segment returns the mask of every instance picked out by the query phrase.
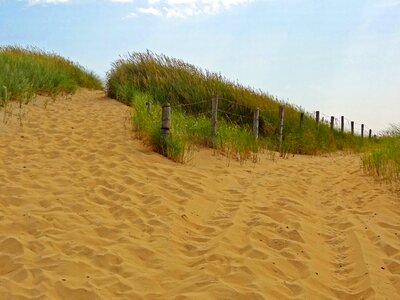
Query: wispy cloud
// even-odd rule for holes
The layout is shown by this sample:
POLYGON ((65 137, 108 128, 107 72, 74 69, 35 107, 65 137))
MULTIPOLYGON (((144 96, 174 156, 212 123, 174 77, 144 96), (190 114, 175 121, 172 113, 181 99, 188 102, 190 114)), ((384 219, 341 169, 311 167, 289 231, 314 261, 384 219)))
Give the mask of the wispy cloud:
POLYGON ((119 3, 132 3, 136 0, 111 0, 112 2, 119 3))
POLYGON ((150 7, 146 8, 139 8, 138 11, 139 12, 143 14, 148 14, 157 16, 161 16, 163 15, 161 11, 157 8, 153 7, 150 7))
POLYGON ((388 8, 393 7, 400 6, 400 0, 382 0, 377 4, 382 7, 386 7, 388 8))
MULTIPOLYGON (((108 0, 111 2, 117 4, 133 4, 136 9, 127 15, 125 19, 135 17, 140 14, 170 17, 178 17, 183 18, 198 15, 213 15, 236 6, 245 5, 258 0, 108 0)), ((30 6, 39 5, 62 4, 74 2, 72 0, 19 0, 24 1, 30 6)), ((390 3, 400 1, 400 0, 383 0, 390 3)))
POLYGON ((127 20, 135 18, 139 15, 136 14, 138 13, 132 12, 130 13, 123 18, 121 19, 123 20, 127 20))
MULTIPOLYGON (((146 0, 147 7, 141 7, 136 10, 137 13, 157 16, 176 17, 184 18, 196 15, 209 14, 216 14, 220 12, 231 8, 235 6, 246 5, 255 0, 146 0)), ((135 0, 111 0, 112 2, 119 3, 128 3, 135 2, 135 0)))
POLYGON ((28 5, 33 6, 33 5, 46 4, 56 4, 67 3, 71 1, 69 0, 28 0, 28 5))

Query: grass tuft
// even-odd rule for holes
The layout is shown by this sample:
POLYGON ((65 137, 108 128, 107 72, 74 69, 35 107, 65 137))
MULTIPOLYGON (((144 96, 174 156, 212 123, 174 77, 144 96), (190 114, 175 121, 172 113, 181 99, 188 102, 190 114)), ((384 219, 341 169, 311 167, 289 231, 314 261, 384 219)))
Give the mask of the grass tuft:
POLYGON ((377 140, 377 142, 373 150, 369 153, 363 156, 362 160, 364 169, 367 172, 373 175, 378 176, 384 179, 400 181, 400 125, 392 125, 390 129, 386 132, 384 136, 377 140))
POLYGON ((3 107, 8 100, 17 100, 27 102, 36 94, 41 94, 53 96, 64 93, 74 93, 78 87, 83 87, 91 89, 102 89, 102 83, 98 77, 81 66, 54 53, 49 53, 39 49, 33 48, 24 48, 8 46, 9 47, 0 47, 0 72, 1 104, 3 107), (7 93, 4 92, 6 87, 7 93))

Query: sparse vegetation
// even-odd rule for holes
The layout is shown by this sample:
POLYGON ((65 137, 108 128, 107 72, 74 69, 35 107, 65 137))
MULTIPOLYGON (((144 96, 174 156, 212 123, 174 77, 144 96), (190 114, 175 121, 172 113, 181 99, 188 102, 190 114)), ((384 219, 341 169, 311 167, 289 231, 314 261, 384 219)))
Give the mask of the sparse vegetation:
POLYGON ((83 87, 93 89, 102 89, 102 83, 98 77, 81 66, 58 55, 33 48, 7 47, 2 47, 0 50, 0 86, 1 90, 0 97, 1 101, 0 106, 4 106, 7 101, 12 100, 27 102, 36 94, 41 94, 53 96, 63 93, 74 93, 78 87, 83 87))
POLYGON ((364 156, 362 160, 364 168, 367 172, 385 179, 392 180, 400 180, 400 125, 392 125, 390 129, 387 131, 383 137, 379 139, 376 145, 372 151, 364 156))

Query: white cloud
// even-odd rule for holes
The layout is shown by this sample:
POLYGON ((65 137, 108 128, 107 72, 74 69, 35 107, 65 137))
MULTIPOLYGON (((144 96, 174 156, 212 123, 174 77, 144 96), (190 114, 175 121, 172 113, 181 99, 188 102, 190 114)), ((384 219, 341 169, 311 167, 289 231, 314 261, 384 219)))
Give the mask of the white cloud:
MULTIPOLYGON (((147 4, 147 7, 139 7, 125 18, 130 18, 135 17, 139 14, 144 14, 158 16, 175 17, 179 17, 183 18, 197 15, 208 14, 216 14, 220 12, 236 6, 248 4, 256 0, 140 0, 108 0, 117 4, 125 4, 136 3, 147 4)), ((68 3, 72 2, 72 0, 24 0, 31 6, 36 5, 57 4, 68 3)), ((389 3, 396 3, 400 0, 383 0, 389 3)))
MULTIPOLYGON (((230 9, 235 6, 244 5, 248 4, 255 0, 147 0, 148 7, 142 7, 137 9, 137 12, 143 14, 148 14, 157 16, 178 17, 184 18, 196 15, 209 14, 216 14, 224 10, 230 9)), ((136 0, 111 0, 112 2, 127 3, 133 2, 136 0)))
POLYGON ((71 1, 69 0, 28 0, 28 4, 32 6, 32 5, 45 4, 54 4, 67 3, 71 1))
POLYGON ((119 3, 132 3, 136 0, 111 0, 112 2, 119 3))
POLYGON ((135 18, 139 15, 136 14, 138 13, 132 12, 130 13, 122 19, 124 20, 128 20, 129 19, 135 18))
POLYGON ((139 8, 138 11, 139 12, 143 14, 148 14, 157 16, 161 16, 163 15, 161 11, 159 9, 152 7, 148 7, 150 8, 139 8))

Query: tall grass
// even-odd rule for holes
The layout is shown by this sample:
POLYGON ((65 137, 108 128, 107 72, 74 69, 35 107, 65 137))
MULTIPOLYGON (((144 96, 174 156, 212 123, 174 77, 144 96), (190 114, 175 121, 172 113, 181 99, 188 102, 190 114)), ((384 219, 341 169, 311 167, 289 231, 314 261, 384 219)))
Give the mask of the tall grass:
POLYGON ((81 66, 58 55, 33 48, 9 47, 0 47, 0 87, 2 90, 1 96, 2 102, 15 99, 24 99, 27 101, 35 94, 44 94, 54 96, 61 93, 74 93, 78 87, 84 87, 92 89, 102 89, 102 83, 98 77, 81 66), (4 90, 3 86, 7 88, 7 100, 4 90))
POLYGON ((363 156, 362 160, 364 169, 369 173, 380 177, 385 179, 394 180, 400 180, 400 125, 392 125, 391 127, 382 138, 379 139, 377 144, 375 148, 369 153, 363 156))
MULTIPOLYGON (((247 137, 251 136, 249 132, 252 126, 252 113, 255 108, 260 108, 260 135, 262 140, 267 140, 266 144, 275 149, 280 148, 277 136, 278 112, 280 104, 285 106, 284 138, 282 147, 283 151, 293 153, 312 154, 349 149, 359 151, 363 148, 367 141, 347 133, 343 134, 335 130, 331 130, 327 124, 323 122, 317 127, 312 116, 306 113, 304 129, 300 129, 299 122, 301 109, 278 99, 267 93, 250 88, 228 80, 219 74, 205 71, 178 59, 146 52, 147 53, 134 53, 114 62, 110 71, 107 76, 107 91, 109 96, 130 105, 137 92, 145 93, 155 101, 161 104, 167 102, 173 105, 183 105, 182 113, 186 113, 185 122, 192 120, 187 116, 196 116, 211 110, 211 104, 195 104, 212 98, 216 94, 221 99, 219 103, 220 117, 230 126, 228 132, 232 131, 233 125, 249 134, 234 140, 238 143, 235 148, 243 147, 249 150, 254 146, 247 137)), ((218 130, 222 136, 225 128, 220 125, 218 130)))
MULTIPOLYGON (((160 128, 161 112, 161 107, 155 104, 150 111, 147 108, 146 103, 152 99, 148 93, 137 92, 133 95, 131 104, 133 109, 132 120, 133 125, 138 137, 146 141, 156 151, 165 155, 175 161, 180 162, 187 160, 193 146, 210 146, 210 118, 206 115, 187 115, 184 111, 177 109, 173 110, 171 116, 171 131, 169 136, 166 140, 161 134, 160 128)), ((221 120, 219 123, 219 130, 215 140, 214 147, 223 151, 227 154, 248 158, 256 153, 263 141, 255 142, 250 132, 237 125, 221 120)))
MULTIPOLYGON (((221 98, 230 100, 230 102, 221 102, 221 109, 243 115, 251 115, 253 107, 259 107, 263 112, 276 111, 280 104, 275 98, 265 93, 248 88, 236 83, 231 82, 223 77, 219 74, 204 71, 180 60, 161 55, 157 55, 150 52, 144 53, 135 53, 125 58, 122 58, 113 63, 111 71, 108 73, 107 84, 107 90, 110 97, 115 98, 128 104, 134 93, 138 91, 149 93, 157 102, 161 103, 168 102, 172 104, 188 104, 210 99, 215 93, 221 98)), ((191 113, 197 113, 202 112, 202 107, 196 106, 191 106, 186 108, 186 112, 191 113)), ((240 118, 230 116, 231 120, 240 123, 244 123, 240 118)), ((271 117, 271 123, 275 124, 278 120, 274 113, 271 117)), ((269 120, 268 114, 264 114, 263 119, 269 120)), ((289 110, 294 110, 291 106, 287 106, 289 110)))

